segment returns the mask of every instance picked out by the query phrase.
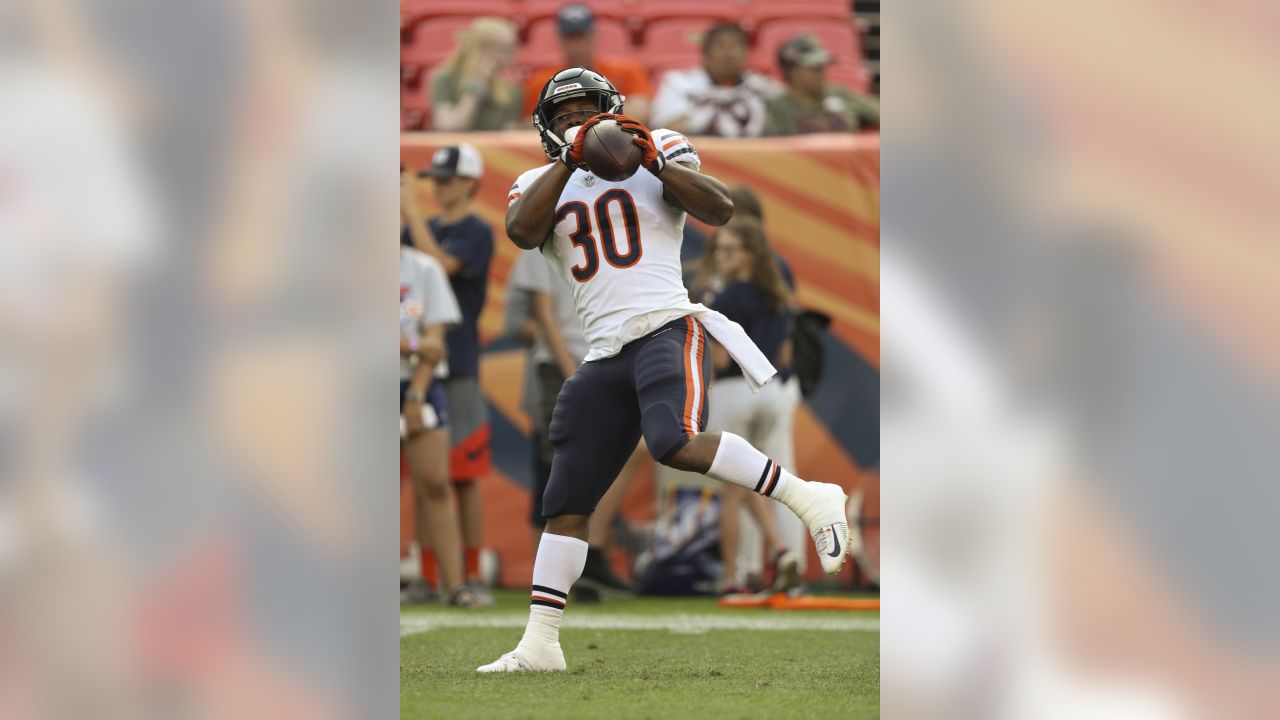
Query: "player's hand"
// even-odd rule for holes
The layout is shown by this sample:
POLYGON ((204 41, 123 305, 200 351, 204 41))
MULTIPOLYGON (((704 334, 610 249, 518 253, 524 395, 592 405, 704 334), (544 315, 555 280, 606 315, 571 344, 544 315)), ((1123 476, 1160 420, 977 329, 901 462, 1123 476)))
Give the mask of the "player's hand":
POLYGON ((616 117, 608 113, 601 113, 590 118, 582 125, 577 127, 577 131, 572 141, 561 149, 560 161, 571 169, 585 169, 585 164, 583 160, 583 147, 587 130, 595 124, 605 119, 610 119, 616 117))
POLYGON ((665 158, 658 149, 649 129, 640 121, 634 117, 623 115, 618 115, 613 118, 622 129, 635 136, 635 141, 641 148, 643 152, 642 164, 652 173, 658 175, 665 167, 666 162, 665 158))

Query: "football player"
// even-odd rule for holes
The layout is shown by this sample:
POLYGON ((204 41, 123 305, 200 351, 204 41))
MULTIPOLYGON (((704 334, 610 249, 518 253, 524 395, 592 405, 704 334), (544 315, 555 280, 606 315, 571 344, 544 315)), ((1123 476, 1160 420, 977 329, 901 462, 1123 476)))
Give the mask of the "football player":
POLYGON ((557 671, 566 669, 557 635, 571 586, 580 576, 587 556, 588 519, 642 435, 654 459, 676 469, 701 473, 779 500, 800 517, 812 534, 824 570, 834 575, 842 566, 851 540, 844 512, 846 496, 838 485, 801 480, 731 432, 703 432, 712 355, 705 348, 708 332, 730 353, 754 388, 768 381, 776 372, 738 324, 689 300, 681 275, 680 247, 686 212, 711 225, 723 225, 733 215, 733 205, 723 182, 701 173, 698 153, 686 137, 669 130, 652 131, 623 112, 623 98, 606 78, 586 68, 569 68, 554 75, 543 87, 532 119, 550 163, 523 173, 511 189, 505 227, 509 238, 522 249, 538 249, 569 288, 591 350, 558 395, 549 434, 555 450, 551 476, 541 503, 548 523, 539 543, 533 571, 530 618, 518 647, 478 672, 557 671), (643 151, 643 170, 620 182, 603 181, 583 165, 583 143, 589 128, 607 118, 617 122, 643 151))

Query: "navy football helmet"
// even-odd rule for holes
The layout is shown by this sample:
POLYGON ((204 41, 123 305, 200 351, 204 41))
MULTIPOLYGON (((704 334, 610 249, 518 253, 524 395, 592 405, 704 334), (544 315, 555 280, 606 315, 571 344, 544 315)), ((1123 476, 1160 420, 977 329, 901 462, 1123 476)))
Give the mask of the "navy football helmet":
POLYGON ((543 85, 532 118, 532 124, 539 131, 544 150, 550 158, 557 159, 567 143, 562 136, 555 133, 553 120, 557 116, 556 107, 565 100, 585 98, 595 101, 599 113, 611 113, 618 114, 622 112, 624 98, 603 75, 582 67, 574 67, 559 71, 543 85))

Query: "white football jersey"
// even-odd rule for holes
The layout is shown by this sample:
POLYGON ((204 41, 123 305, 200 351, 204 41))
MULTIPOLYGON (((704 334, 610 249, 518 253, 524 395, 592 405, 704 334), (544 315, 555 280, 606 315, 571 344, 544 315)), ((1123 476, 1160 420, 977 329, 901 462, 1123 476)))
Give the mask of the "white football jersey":
MULTIPOLYGON (((584 360, 589 361, 615 355, 627 343, 644 336, 669 322, 701 308, 691 303, 683 283, 680 255, 686 213, 663 200, 663 183, 642 167, 630 178, 620 182, 607 182, 584 170, 575 170, 558 201, 555 227, 540 251, 569 288, 591 350, 584 360)), ((679 162, 697 171, 701 164, 695 149, 685 136, 665 128, 651 131, 656 144, 669 162, 679 162)), ((549 164, 523 173, 509 191, 509 208, 536 179, 553 165, 549 164)))

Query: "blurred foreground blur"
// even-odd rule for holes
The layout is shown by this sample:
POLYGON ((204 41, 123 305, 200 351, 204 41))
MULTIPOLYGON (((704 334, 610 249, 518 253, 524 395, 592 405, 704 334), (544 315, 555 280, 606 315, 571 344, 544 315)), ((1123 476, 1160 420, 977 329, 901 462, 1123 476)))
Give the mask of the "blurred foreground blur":
POLYGON ((1280 53, 1265 27, 1274 27, 1275 10, 1247 1, 1215 6, 1099 3, 1037 4, 981 2, 892 4, 882 16, 885 48, 882 296, 884 369, 882 411, 883 718, 1263 718, 1280 716, 1279 580, 1276 576, 1278 373, 1276 216, 1265 183, 1275 184, 1280 138, 1272 131, 1280 53))
POLYGON ((368 411, 386 402, 369 391, 397 368, 368 350, 389 344, 393 327, 375 324, 377 288, 392 277, 396 255, 384 238, 393 231, 397 48, 390 32, 396 11, 334 2, 96 3, 45 1, 0 4, 0 338, 0 718, 271 717, 390 717, 397 711, 396 603, 392 593, 371 591, 395 573, 397 498, 393 486, 376 494, 360 481, 396 472, 391 453, 373 451, 373 437, 389 438, 396 419, 368 411))

